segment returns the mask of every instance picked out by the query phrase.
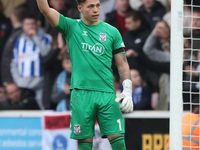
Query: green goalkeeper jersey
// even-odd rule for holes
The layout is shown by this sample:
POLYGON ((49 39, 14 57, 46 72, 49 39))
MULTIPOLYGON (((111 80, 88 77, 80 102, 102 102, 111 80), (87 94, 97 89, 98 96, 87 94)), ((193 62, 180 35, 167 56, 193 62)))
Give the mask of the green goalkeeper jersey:
POLYGON ((83 19, 76 20, 66 17, 60 14, 59 24, 54 28, 62 33, 66 40, 68 47, 69 54, 72 65, 72 73, 71 84, 70 89, 79 89, 99 91, 108 92, 115 92, 113 81, 113 73, 111 68, 113 55, 116 52, 121 48, 125 47, 121 37, 121 36, 118 30, 114 27, 102 21, 101 21, 96 25, 87 25, 81 20, 83 19))

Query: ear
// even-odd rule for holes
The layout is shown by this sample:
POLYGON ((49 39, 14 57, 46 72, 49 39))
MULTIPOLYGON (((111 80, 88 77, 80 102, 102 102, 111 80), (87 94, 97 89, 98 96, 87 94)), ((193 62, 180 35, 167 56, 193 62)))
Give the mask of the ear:
POLYGON ((140 27, 141 25, 141 20, 137 20, 136 23, 137 27, 140 27))
POLYGON ((83 6, 79 5, 77 7, 80 13, 82 13, 82 7, 83 6))

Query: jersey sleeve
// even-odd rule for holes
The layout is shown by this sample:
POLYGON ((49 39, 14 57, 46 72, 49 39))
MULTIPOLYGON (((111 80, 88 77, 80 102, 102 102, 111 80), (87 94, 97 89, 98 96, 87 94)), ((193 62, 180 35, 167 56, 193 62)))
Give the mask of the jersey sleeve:
POLYGON ((113 38, 114 36, 113 46, 113 54, 124 53, 125 53, 125 48, 124 50, 125 46, 124 43, 122 39, 121 35, 117 29, 113 30, 115 31, 114 34, 113 38))
POLYGON ((63 36, 67 37, 72 33, 73 29, 74 23, 78 21, 75 20, 67 17, 64 17, 61 13, 60 15, 59 22, 57 26, 53 28, 55 28, 55 29, 63 34, 63 36))

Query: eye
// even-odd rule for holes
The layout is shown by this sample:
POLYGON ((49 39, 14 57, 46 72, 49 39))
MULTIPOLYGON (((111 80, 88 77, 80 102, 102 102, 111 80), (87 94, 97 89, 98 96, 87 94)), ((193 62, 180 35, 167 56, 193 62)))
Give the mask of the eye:
POLYGON ((100 7, 100 4, 97 4, 97 7, 100 7))
POLYGON ((93 8, 95 6, 93 5, 89 5, 88 8, 93 8))

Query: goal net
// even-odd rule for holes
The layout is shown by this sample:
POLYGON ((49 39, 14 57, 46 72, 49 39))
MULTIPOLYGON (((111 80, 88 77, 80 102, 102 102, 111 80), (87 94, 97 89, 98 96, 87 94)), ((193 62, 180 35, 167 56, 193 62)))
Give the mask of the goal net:
POLYGON ((171 11, 172 15, 171 20, 172 24, 171 31, 171 74, 170 78, 171 82, 170 108, 170 150, 187 150, 200 149, 200 137, 199 139, 200 132, 199 127, 200 129, 199 106, 200 82, 200 17, 200 0, 171 0, 171 11))

